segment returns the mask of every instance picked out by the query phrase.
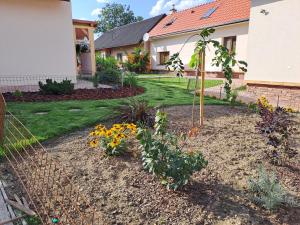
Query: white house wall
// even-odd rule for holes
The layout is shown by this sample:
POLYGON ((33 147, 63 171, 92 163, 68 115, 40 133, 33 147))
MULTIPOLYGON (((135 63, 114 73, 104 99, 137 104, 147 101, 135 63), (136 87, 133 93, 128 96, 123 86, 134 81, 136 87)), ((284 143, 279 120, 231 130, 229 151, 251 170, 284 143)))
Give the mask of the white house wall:
MULTIPOLYGON (((170 51, 170 56, 175 53, 179 52, 181 48, 180 56, 186 68, 189 69, 188 64, 192 55, 193 54, 196 42, 200 37, 193 37, 187 42, 183 48, 182 47, 186 40, 194 34, 198 33, 201 31, 197 32, 180 35, 165 37, 157 39, 153 38, 151 40, 151 64, 153 70, 165 70, 165 66, 159 65, 159 52, 170 51)), ((224 37, 237 36, 237 42, 236 51, 238 59, 247 61, 247 53, 248 31, 248 22, 242 23, 220 27, 216 28, 215 33, 210 37, 213 39, 223 43, 224 37)), ((220 72, 222 68, 211 65, 211 61, 214 56, 214 49, 211 45, 206 53, 206 71, 213 72, 220 72)), ((235 72, 240 72, 237 68, 235 72)))
POLYGON ((36 83, 36 77, 40 77, 44 78, 51 77, 67 78, 76 81, 76 66, 74 42, 74 37, 72 20, 71 3, 66 1, 40 0, 0 0, 0 27, 1 31, 0 40, 0 79, 5 83, 5 77, 14 78, 19 84, 36 83))
POLYGON ((249 65, 249 69, 245 79, 251 81, 281 82, 286 83, 296 83, 300 84, 300 15, 299 11, 300 7, 300 0, 252 0, 251 17, 249 31, 248 59, 249 65))

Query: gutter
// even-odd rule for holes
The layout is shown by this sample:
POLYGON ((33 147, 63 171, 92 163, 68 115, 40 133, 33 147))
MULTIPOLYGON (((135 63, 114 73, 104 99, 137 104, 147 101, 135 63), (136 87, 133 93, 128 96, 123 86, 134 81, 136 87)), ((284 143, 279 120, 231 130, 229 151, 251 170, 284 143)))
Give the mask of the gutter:
POLYGON ((250 19, 240 19, 242 20, 237 20, 221 24, 217 25, 213 25, 201 27, 200 28, 190 29, 174 32, 166 34, 155 36, 150 37, 150 38, 156 40, 154 39, 159 39, 167 37, 174 36, 182 34, 190 33, 194 32, 208 28, 214 28, 227 26, 236 24, 241 23, 249 22, 250 19))

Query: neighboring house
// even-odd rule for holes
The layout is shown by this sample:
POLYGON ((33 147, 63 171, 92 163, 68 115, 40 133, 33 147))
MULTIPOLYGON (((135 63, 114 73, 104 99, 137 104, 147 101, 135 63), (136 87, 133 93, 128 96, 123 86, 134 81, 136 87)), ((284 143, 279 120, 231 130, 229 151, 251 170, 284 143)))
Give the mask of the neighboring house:
MULTIPOLYGON (((166 71, 165 63, 171 55, 180 51, 180 56, 185 66, 185 70, 189 76, 194 74, 194 70, 188 67, 189 62, 194 50, 196 42, 200 37, 195 34, 199 34, 202 29, 210 27, 214 27, 216 31, 211 37, 225 45, 230 50, 236 52, 238 60, 247 60, 247 52, 248 32, 250 9, 250 0, 216 0, 216 1, 200 5, 196 7, 177 12, 176 9, 171 10, 171 13, 160 21, 150 32, 151 52, 151 68, 155 71, 166 71)), ((209 49, 206 53, 206 70, 208 76, 222 77, 221 67, 211 66, 211 60, 214 56, 214 49, 211 45, 209 49)), ((237 67, 235 77, 243 79, 244 75, 237 67)))
POLYGON ((0 0, 0 25, 1 29, 0 46, 0 85, 10 84, 21 85, 36 85, 38 81, 48 78, 61 79, 68 78, 75 82, 76 80, 76 57, 74 43, 74 31, 72 23, 71 1, 65 0, 0 0))
POLYGON ((265 95, 269 98, 275 98, 279 98, 279 102, 283 105, 293 106, 297 109, 300 109, 300 28, 300 0, 286 0, 282 1, 276 0, 252 0, 251 15, 249 30, 248 61, 249 65, 248 72, 245 78, 248 85, 248 91, 255 94, 256 96, 265 95))
POLYGON ((129 24, 119 27, 113 29, 104 33, 95 41, 95 45, 96 51, 100 53, 100 55, 104 57, 111 56, 116 58, 119 62, 123 62, 127 60, 127 54, 132 53, 135 47, 139 47, 144 48, 143 36, 151 30, 159 21, 165 17, 165 15, 160 15, 155 17, 147 19, 142 21, 129 24))
POLYGON ((74 33, 75 42, 76 50, 76 59, 77 71, 77 75, 84 76, 86 76, 95 75, 96 71, 95 47, 94 44, 94 33, 95 29, 97 26, 97 22, 84 20, 73 19, 74 33))

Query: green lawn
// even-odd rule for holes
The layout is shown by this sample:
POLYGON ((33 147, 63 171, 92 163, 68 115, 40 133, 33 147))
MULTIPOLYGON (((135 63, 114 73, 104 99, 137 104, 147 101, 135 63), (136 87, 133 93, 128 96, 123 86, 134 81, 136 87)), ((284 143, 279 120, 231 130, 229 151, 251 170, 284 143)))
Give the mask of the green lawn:
MULTIPOLYGON (((125 99, 116 99, 114 100, 100 100, 78 101, 45 102, 35 103, 8 103, 8 108, 16 117, 20 119, 29 130, 41 141, 58 136, 71 131, 105 121, 111 117, 116 116, 120 113, 118 109, 120 106, 126 104, 125 99), (48 114, 41 115, 37 115, 36 112, 48 112, 48 114), (68 111, 71 109, 81 109, 81 111, 68 111)), ((149 101, 150 105, 154 106, 161 105, 171 106, 174 105, 185 105, 192 104, 193 96, 190 91, 186 91, 187 83, 187 79, 169 78, 165 78, 163 79, 140 79, 139 84, 145 88, 146 92, 138 97, 149 101)), ((205 100, 205 104, 229 104, 226 102, 206 97, 205 100)), ((208 80, 205 86, 210 87, 222 83, 222 81, 212 81, 208 80)))

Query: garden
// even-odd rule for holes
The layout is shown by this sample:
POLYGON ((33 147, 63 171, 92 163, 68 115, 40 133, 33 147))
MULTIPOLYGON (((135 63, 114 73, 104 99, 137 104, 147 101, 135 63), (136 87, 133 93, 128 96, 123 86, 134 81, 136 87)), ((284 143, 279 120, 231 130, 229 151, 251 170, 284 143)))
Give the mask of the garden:
MULTIPOLYGON (((106 84, 112 87, 107 95, 100 94, 92 98, 80 99, 69 97, 76 94, 73 85, 67 80, 60 83, 49 80, 45 83, 39 83, 40 91, 37 95, 44 99, 25 98, 28 93, 17 92, 7 95, 9 109, 44 145, 50 158, 55 162, 55 170, 63 170, 66 176, 74 185, 78 186, 90 205, 95 207, 95 217, 103 224, 276 224, 299 224, 300 218, 300 115, 291 109, 271 106, 264 96, 248 105, 235 101, 232 89, 232 66, 239 65, 241 69, 246 70, 247 63, 235 59, 235 54, 229 52, 218 43, 206 39, 214 30, 203 30, 190 65, 197 70, 196 79, 192 81, 192 89, 187 85, 191 82, 182 76, 183 69, 179 54, 173 55, 167 65, 179 76, 175 77, 156 77, 150 78, 135 73, 146 72, 147 55, 138 49, 124 65, 127 72, 122 73, 114 58, 97 58, 97 75, 91 81, 94 85, 93 92, 102 91, 99 85, 106 84), (226 80, 198 80, 199 73, 203 73, 203 52, 209 42, 218 49, 214 63, 222 66, 226 80), (225 85, 226 99, 219 99, 200 95, 200 105, 196 104, 199 87, 208 88, 220 85, 225 85), (204 126, 198 126, 202 116, 204 126), (123 95, 125 89, 130 90, 123 95)), ((6 165, 2 164, 0 172, 18 192, 22 192, 6 165)))

